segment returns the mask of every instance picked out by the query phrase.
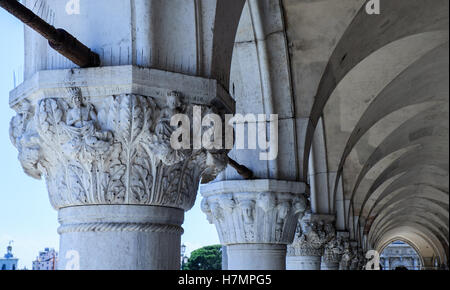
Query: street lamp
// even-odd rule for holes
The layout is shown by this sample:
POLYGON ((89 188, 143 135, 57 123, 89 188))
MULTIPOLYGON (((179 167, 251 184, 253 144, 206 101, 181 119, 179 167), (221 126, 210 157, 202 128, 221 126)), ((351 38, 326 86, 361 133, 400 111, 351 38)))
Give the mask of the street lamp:
POLYGON ((187 257, 185 257, 186 250, 186 246, 187 245, 183 244, 181 246, 181 270, 182 270, 184 265, 187 261, 187 257))

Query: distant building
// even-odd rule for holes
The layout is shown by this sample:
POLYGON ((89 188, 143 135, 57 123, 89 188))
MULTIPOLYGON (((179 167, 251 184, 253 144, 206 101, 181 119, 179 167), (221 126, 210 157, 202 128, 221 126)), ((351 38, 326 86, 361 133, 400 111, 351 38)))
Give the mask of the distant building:
POLYGON ((58 253, 52 248, 45 248, 44 251, 39 252, 39 256, 37 257, 35 261, 32 262, 32 270, 56 270, 57 261, 58 257, 58 253))
POLYGON ((7 248, 7 251, 3 258, 0 258, 0 270, 17 270, 18 264, 18 258, 14 258, 14 256, 12 253, 12 242, 10 242, 7 248))
POLYGON ((405 268, 409 270, 421 270, 421 261, 419 256, 415 250, 409 245, 405 243, 400 241, 396 241, 387 246, 383 251, 380 257, 380 262, 384 270, 394 270, 398 268, 405 268))

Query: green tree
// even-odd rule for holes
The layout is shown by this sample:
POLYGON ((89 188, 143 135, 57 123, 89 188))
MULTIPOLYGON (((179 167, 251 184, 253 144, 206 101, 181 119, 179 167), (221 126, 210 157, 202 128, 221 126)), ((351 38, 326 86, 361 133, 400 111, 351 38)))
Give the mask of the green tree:
POLYGON ((210 246, 206 246, 199 249, 193 251, 190 256, 187 262, 182 266, 183 270, 222 270, 222 249, 221 245, 212 245, 210 246))

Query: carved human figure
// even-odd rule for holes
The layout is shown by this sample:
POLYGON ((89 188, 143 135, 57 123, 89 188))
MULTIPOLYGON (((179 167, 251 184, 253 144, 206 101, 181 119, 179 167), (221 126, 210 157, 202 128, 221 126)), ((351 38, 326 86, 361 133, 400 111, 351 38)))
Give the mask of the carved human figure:
POLYGON ((95 154, 93 153, 101 153, 108 150, 112 136, 111 132, 103 132, 96 128, 97 116, 94 106, 90 103, 84 104, 81 92, 78 88, 72 88, 68 90, 72 95, 72 107, 67 112, 66 119, 66 123, 63 127, 71 140, 64 145, 65 152, 69 154, 81 154, 89 159, 93 159, 95 154), (90 158, 86 156, 90 154, 90 158))
POLYGON ((240 206, 243 213, 243 217, 245 225, 246 224, 253 224, 254 220, 254 213, 253 215, 254 207, 254 201, 250 200, 244 200, 240 202, 240 206))
MULTIPOLYGON (((294 212, 295 214, 299 214, 298 219, 298 220, 302 220, 309 206, 309 203, 307 198, 303 195, 301 196, 295 200, 293 207, 294 207, 294 212)), ((298 225, 300 224, 299 222, 298 225)))
POLYGON ((213 221, 213 216, 210 205, 209 204, 207 200, 208 199, 202 199, 201 204, 201 209, 206 215, 207 219, 210 224, 213 224, 214 220, 213 221))
MULTIPOLYGON (((171 120, 174 115, 184 113, 186 108, 182 101, 179 93, 173 91, 167 92, 166 100, 166 104, 164 108, 162 108, 156 121, 156 125, 154 131, 151 142, 149 142, 149 145, 152 150, 164 164, 169 166, 174 165, 186 159, 186 156, 190 154, 187 150, 179 149, 181 150, 174 150, 171 146, 171 136, 175 129, 175 128, 171 126, 171 120)), ((207 179, 208 172, 205 172, 205 178, 207 179)), ((214 171, 212 173, 208 175, 214 175, 214 171)))
POLYGON ((324 260, 327 262, 339 262, 342 254, 343 254, 344 250, 342 242, 342 239, 339 237, 337 237, 332 239, 325 245, 324 250, 324 260))
POLYGON ((155 128, 155 134, 164 141, 170 141, 171 136, 174 130, 174 128, 170 125, 171 119, 174 115, 179 114, 184 112, 184 107, 181 101, 180 94, 176 92, 172 91, 167 93, 166 101, 166 105, 161 111, 157 124, 155 128))
POLYGON ((43 169, 39 164, 40 154, 39 137, 34 127, 35 123, 30 121, 32 117, 32 109, 30 104, 28 101, 24 100, 20 105, 16 116, 13 117, 10 123, 10 127, 9 132, 11 141, 16 148, 17 146, 19 153, 19 160, 23 167, 25 172, 33 178, 40 179, 43 169))
POLYGON ((312 222, 311 225, 310 230, 311 231, 307 232, 307 236, 310 243, 313 247, 317 249, 321 247, 322 246, 325 239, 324 236, 325 235, 324 233, 321 229, 321 224, 315 223, 317 222, 312 222))
POLYGON ((72 96, 72 101, 73 107, 67 112, 66 123, 69 127, 70 126, 77 128, 82 128, 95 125, 94 124, 97 120, 97 115, 94 108, 92 104, 85 105, 83 102, 83 98, 81 92, 78 88, 70 88, 69 91, 72 96))
POLYGON ((343 253, 341 258, 340 267, 341 270, 349 270, 350 268, 350 262, 352 258, 352 251, 350 247, 350 245, 348 241, 345 241, 344 244, 344 248, 343 253))
POLYGON ((359 270, 358 265, 359 267, 359 259, 358 255, 357 255, 354 250, 353 255, 350 266, 350 270, 359 270))
POLYGON ((277 208, 277 214, 275 230, 276 232, 276 238, 279 240, 281 240, 286 217, 288 216, 289 209, 290 207, 289 203, 285 202, 283 202, 279 204, 277 208))
POLYGON ((23 101, 20 105, 16 116, 13 117, 10 123, 10 139, 14 146, 17 146, 18 140, 18 139, 22 137, 22 136, 26 130, 27 124, 27 122, 26 122, 29 117, 30 113, 30 103, 27 101, 23 101))
POLYGON ((364 269, 366 264, 366 260, 363 249, 359 248, 361 249, 358 249, 358 269, 364 269))
POLYGON ((276 203, 274 198, 273 195, 272 195, 268 193, 263 193, 258 196, 257 201, 256 201, 258 206, 266 212, 273 208, 275 206, 275 202, 276 203))
POLYGON ((335 239, 336 232, 333 223, 329 222, 324 225, 325 239, 327 240, 324 242, 328 242, 334 239, 335 239))

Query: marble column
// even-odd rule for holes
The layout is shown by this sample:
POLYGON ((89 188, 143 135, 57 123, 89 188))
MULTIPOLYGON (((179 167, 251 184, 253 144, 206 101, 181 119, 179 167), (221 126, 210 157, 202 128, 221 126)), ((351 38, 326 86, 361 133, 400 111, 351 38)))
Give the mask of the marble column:
POLYGON ((325 244, 329 242, 335 235, 335 230, 333 224, 334 216, 324 215, 308 214, 301 219, 298 223, 294 240, 292 244, 288 246, 287 257, 286 261, 288 270, 321 270, 321 262, 325 244))
POLYGON ((350 263, 349 270, 355 271, 356 270, 361 270, 360 267, 361 253, 361 251, 358 245, 357 241, 352 241, 350 242, 351 250, 351 257, 350 263))
POLYGON ((188 133, 191 129, 193 104, 205 114, 214 112, 223 117, 224 113, 233 112, 233 101, 214 80, 131 66, 42 71, 11 92, 10 105, 18 113, 11 122, 11 140, 18 149, 20 161, 26 173, 35 178, 45 177, 52 206, 58 211, 60 242, 59 269, 179 269, 180 243, 184 213, 194 205, 200 179, 206 181, 214 179, 217 173, 225 168, 227 152, 222 150, 180 149, 173 148, 171 138, 176 127, 171 126, 171 117, 177 114, 184 114, 188 133))
POLYGON ((343 249, 339 265, 339 270, 350 270, 351 266, 351 264, 354 254, 351 244, 351 243, 348 236, 344 237, 343 238, 343 249))
POLYGON ((228 270, 286 270, 286 248, 293 240, 298 218, 304 213, 308 205, 304 183, 275 180, 228 180, 200 186, 200 191, 203 197, 202 204, 202 209, 207 216, 208 220, 216 226, 221 243, 227 247, 228 263, 228 270))
POLYGON ((321 270, 339 270, 339 266, 344 250, 344 245, 343 238, 339 236, 335 236, 329 242, 328 241, 324 247, 324 253, 322 257, 321 266, 321 270))

